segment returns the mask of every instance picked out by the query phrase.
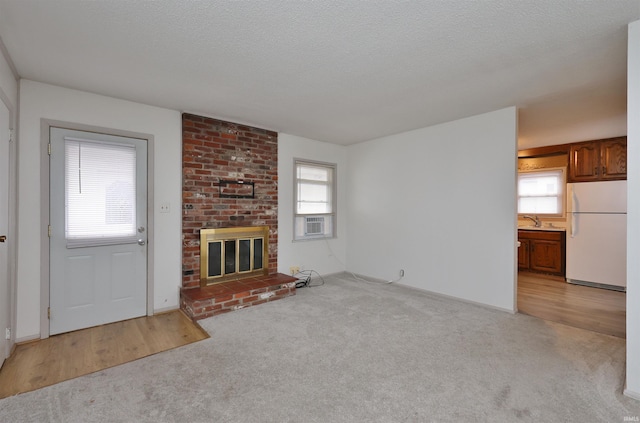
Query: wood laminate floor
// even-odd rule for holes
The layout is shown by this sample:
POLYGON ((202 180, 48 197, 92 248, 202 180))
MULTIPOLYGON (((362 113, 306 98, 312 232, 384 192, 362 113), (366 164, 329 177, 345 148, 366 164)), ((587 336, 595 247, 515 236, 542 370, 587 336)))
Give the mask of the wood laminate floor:
POLYGON ((0 398, 37 389, 77 377, 201 340, 210 337, 205 331, 180 311, 176 311, 114 323, 53 336, 49 338, 19 345, 0 370, 0 398))
POLYGON ((527 273, 518 273, 518 308, 519 312, 543 319, 622 338, 626 338, 626 293, 603 289, 570 284, 558 279, 546 278, 527 273))

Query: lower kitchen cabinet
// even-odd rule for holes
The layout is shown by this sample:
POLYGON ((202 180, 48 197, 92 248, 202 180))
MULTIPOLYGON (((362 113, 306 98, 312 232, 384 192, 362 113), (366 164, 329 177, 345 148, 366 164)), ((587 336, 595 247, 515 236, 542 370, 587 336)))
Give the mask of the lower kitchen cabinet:
POLYGON ((521 244, 518 250, 518 269, 521 270, 555 275, 565 277, 566 245, 566 233, 562 231, 526 230, 518 230, 518 240, 521 244))

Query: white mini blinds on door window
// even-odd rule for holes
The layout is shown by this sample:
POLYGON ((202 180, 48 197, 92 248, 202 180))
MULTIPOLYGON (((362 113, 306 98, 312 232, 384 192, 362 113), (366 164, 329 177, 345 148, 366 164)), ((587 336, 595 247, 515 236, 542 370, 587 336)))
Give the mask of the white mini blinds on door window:
POLYGON ((103 245, 127 242, 136 242, 136 151, 134 146, 93 141, 65 137, 65 235, 69 248, 103 245))

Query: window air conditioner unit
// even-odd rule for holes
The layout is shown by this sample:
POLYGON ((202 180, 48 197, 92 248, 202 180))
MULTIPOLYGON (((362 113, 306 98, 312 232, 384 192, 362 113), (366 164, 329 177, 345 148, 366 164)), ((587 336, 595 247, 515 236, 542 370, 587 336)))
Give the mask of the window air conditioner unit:
POLYGON ((325 217, 305 217, 305 235, 323 235, 324 231, 325 217))

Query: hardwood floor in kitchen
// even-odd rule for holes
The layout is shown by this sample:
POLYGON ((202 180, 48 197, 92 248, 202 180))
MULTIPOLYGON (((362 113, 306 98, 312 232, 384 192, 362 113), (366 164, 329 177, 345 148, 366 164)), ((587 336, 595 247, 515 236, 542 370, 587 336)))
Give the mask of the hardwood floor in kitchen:
POLYGON ((598 288, 570 284, 559 278, 541 276, 529 273, 519 272, 518 277, 518 312, 547 320, 622 338, 626 338, 626 293, 598 288))

